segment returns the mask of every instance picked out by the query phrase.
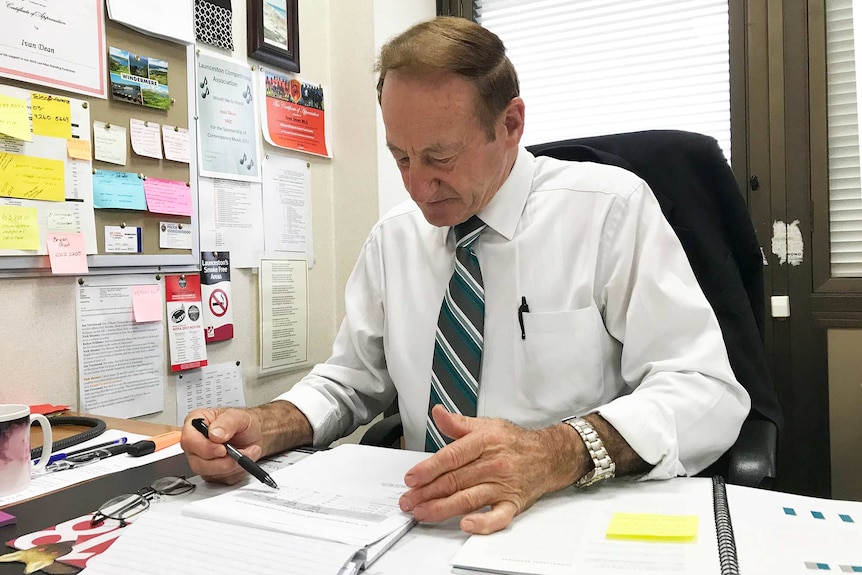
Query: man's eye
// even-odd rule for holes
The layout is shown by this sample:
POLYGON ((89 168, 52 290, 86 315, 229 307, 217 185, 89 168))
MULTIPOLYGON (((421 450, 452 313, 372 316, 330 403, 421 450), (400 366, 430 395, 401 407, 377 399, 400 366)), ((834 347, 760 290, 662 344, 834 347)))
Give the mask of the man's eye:
POLYGON ((454 159, 454 157, 448 157, 444 158, 431 158, 432 162, 438 165, 446 165, 451 163, 454 159))
POLYGON ((409 157, 402 157, 400 158, 396 158, 396 161, 399 166, 408 167, 410 162, 409 157))

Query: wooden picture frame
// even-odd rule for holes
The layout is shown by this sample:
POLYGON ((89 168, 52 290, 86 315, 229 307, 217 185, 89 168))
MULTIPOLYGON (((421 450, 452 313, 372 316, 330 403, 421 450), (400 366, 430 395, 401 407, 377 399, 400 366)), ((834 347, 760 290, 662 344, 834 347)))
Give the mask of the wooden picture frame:
POLYGON ((247 56, 286 71, 300 72, 299 43, 298 0, 247 0, 247 16, 248 20, 247 41, 247 56))

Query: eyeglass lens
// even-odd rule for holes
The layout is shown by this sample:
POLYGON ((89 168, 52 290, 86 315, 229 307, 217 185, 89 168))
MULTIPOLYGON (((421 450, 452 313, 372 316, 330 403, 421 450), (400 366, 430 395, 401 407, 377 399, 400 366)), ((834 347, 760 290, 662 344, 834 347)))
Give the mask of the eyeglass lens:
POLYGON ((183 477, 164 477, 156 480, 148 488, 144 488, 135 494, 127 494, 118 496, 106 502, 98 509, 97 516, 93 518, 94 522, 99 517, 124 521, 148 509, 150 504, 149 500, 156 495, 174 496, 192 491, 196 486, 183 477))

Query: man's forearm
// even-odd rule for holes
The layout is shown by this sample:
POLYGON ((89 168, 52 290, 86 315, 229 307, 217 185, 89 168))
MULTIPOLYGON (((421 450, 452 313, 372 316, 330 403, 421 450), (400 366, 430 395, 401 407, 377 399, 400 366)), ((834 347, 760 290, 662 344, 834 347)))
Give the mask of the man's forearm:
MULTIPOLYGON (((590 413, 583 418, 591 424, 602 441, 608 453, 616 468, 615 475, 620 476, 635 475, 648 472, 653 466, 642 459, 612 425, 598 413, 590 413)), ((591 461, 587 472, 594 467, 591 461)))
POLYGON ((267 456, 283 452, 294 447, 311 444, 313 440, 313 430, 305 415, 292 403, 282 400, 278 400, 252 408, 261 425, 262 437, 262 456, 267 456))

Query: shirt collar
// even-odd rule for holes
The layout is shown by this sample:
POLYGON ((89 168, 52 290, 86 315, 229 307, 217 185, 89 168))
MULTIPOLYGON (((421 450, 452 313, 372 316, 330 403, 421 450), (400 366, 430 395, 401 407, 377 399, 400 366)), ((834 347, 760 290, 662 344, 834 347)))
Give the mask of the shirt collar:
POLYGON ((508 177, 492 199, 477 215, 491 228, 508 240, 512 239, 522 214, 532 187, 535 157, 524 148, 519 148, 518 155, 511 171, 508 177))

